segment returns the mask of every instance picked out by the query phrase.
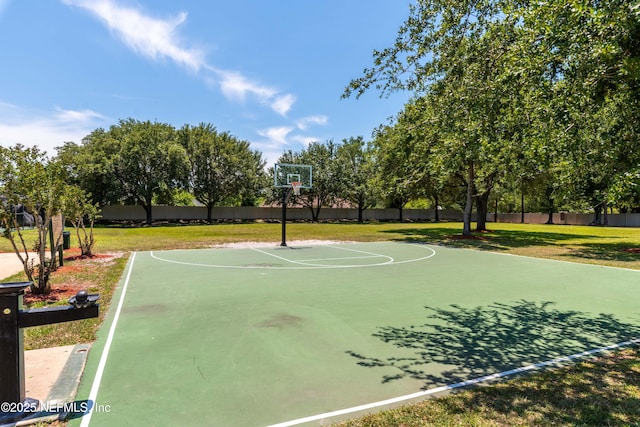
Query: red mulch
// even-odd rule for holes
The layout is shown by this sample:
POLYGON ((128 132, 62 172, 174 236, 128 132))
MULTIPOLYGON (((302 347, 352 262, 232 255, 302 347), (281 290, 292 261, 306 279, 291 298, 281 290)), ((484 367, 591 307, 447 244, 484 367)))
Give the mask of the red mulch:
POLYGON ((640 253, 640 248, 628 248, 623 250, 624 252, 633 253, 640 253))
POLYGON ((51 303, 61 301, 67 301, 70 297, 75 295, 78 291, 82 290, 85 286, 69 286, 66 285, 53 287, 49 293, 44 295, 38 294, 32 294, 28 288, 23 298, 23 303, 29 305, 36 302, 44 302, 51 303))
POLYGON ((70 261, 82 259, 93 259, 108 258, 112 257, 112 255, 102 254, 94 254, 90 257, 84 255, 76 254, 78 255, 73 255, 65 256, 64 259, 65 261, 69 260, 70 261))
MULTIPOLYGON (((63 285, 54 285, 49 293, 44 295, 31 293, 29 289, 26 290, 23 299, 24 304, 29 305, 36 302, 42 302, 51 303, 61 301, 67 301, 70 297, 75 295, 79 291, 86 288, 86 284, 67 284, 63 285)), ((112 255, 104 254, 95 254, 91 257, 83 256, 79 248, 72 248, 64 251, 64 261, 71 261, 83 259, 101 259, 113 257, 112 255)), ((84 263, 80 265, 70 265, 66 264, 58 268, 53 274, 60 273, 70 273, 79 272, 86 268, 88 264, 84 263)))
POLYGON ((90 257, 85 256, 81 254, 80 248, 72 248, 64 251, 64 260, 72 261, 82 259, 96 259, 109 258, 113 255, 101 254, 95 254, 90 257))

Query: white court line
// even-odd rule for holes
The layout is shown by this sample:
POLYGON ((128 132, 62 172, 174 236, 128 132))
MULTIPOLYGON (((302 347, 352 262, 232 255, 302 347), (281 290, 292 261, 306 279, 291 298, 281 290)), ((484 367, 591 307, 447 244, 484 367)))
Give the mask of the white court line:
MULTIPOLYGON (((297 261, 282 257, 275 254, 270 253, 257 248, 250 248, 253 250, 260 253, 270 256, 274 257, 283 261, 291 263, 308 267, 335 268, 363 267, 378 266, 391 264, 395 261, 392 257, 385 255, 362 251, 353 250, 347 249, 343 249, 346 250, 361 253, 369 255, 376 257, 389 259, 387 260, 389 261, 372 264, 368 264, 344 265, 333 266, 335 265, 329 265, 317 264, 301 261, 297 261)), ((350 257, 345 259, 351 259, 350 257)), ((342 248, 336 247, 340 249, 342 248)))
MULTIPOLYGON (((151 258, 164 262, 181 265, 197 267, 216 268, 239 269, 272 269, 291 270, 314 269, 330 269, 353 268, 362 268, 411 263, 426 260, 436 255, 436 250, 426 245, 416 244, 409 244, 426 249, 431 252, 427 256, 400 261, 389 261, 380 263, 370 264, 336 265, 314 264, 310 263, 298 262, 263 251, 256 248, 241 248, 257 251, 272 257, 274 257, 291 264, 297 264, 299 265, 286 266, 243 265, 206 264, 193 262, 179 261, 161 257, 152 251, 149 251, 151 258)), ((358 252, 371 255, 371 259, 375 257, 393 259, 385 255, 351 249, 332 245, 331 247, 347 251, 358 252)), ((183 252, 192 250, 176 250, 174 251, 162 251, 165 252, 183 252)), ((338 259, 356 259, 356 257, 346 257, 338 259)))
POLYGON ((129 270, 127 274, 120 298, 108 335, 94 379, 88 399, 93 404, 89 410, 89 412, 84 414, 82 420, 80 427, 87 427, 90 423, 98 392, 110 349, 112 343, 119 317, 124 301, 134 263, 136 255, 134 251, 129 266, 129 270))
POLYGON ((548 261, 557 263, 561 263, 573 265, 587 266, 592 267, 610 269, 628 271, 640 273, 640 269, 636 269, 625 267, 619 267, 608 265, 599 264, 593 263, 587 263, 575 261, 567 260, 562 260, 558 259, 537 257, 526 255, 507 253, 485 250, 474 249, 470 248, 451 248, 449 249, 459 250, 476 251, 481 253, 485 253, 495 255, 512 257, 528 259, 542 261, 548 261))
POLYGON ((394 398, 354 407, 316 415, 276 424, 271 425, 267 427, 286 427, 298 425, 304 423, 322 420, 329 418, 379 407, 443 392, 513 375, 519 373, 535 370, 569 361, 598 353, 616 349, 640 343, 640 338, 639 338, 584 352, 568 356, 561 357, 548 361, 522 367, 461 382, 394 398))
POLYGON ((378 258, 382 256, 378 255, 367 255, 365 256, 356 256, 342 257, 326 258, 304 259, 298 261, 302 262, 306 262, 305 263, 309 262, 324 261, 347 260, 358 259, 365 259, 378 258))
MULTIPOLYGON (((410 259, 402 261, 394 261, 393 264, 402 264, 414 262, 424 260, 435 256, 436 252, 434 249, 428 246, 420 244, 408 244, 410 245, 428 249, 432 252, 430 255, 423 257, 414 259, 410 259)), ((335 248, 347 251, 359 252, 367 254, 375 255, 372 253, 339 246, 330 245, 335 248)))

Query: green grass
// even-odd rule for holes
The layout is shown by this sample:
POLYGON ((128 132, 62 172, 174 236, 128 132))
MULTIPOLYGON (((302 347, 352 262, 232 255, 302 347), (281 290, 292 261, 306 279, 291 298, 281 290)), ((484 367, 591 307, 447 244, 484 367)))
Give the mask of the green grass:
MULTIPOLYGON (((339 425, 345 426, 455 426, 462 425, 485 426, 540 425, 636 425, 640 419, 640 352, 633 348, 581 363, 466 391, 448 396, 373 414, 339 425)), ((287 226, 287 240, 396 241, 422 242, 559 260, 640 269, 640 253, 632 250, 640 247, 640 228, 622 228, 548 225, 488 224, 489 232, 475 234, 474 239, 460 239, 461 223, 292 223, 287 226)), ((202 248, 225 243, 245 241, 280 242, 281 225, 276 223, 229 224, 124 228, 120 227, 101 227, 96 229, 96 253, 140 251, 185 248, 202 248)), ((91 284, 91 290, 101 293, 101 317, 106 312, 115 286, 125 268, 126 255, 110 264, 88 265, 92 260, 76 260, 69 263, 77 271, 54 274, 52 280, 54 289, 69 282, 91 284)), ((102 318, 48 327, 28 328, 25 340, 28 349, 92 341, 102 318)), ((12 251, 8 241, 0 239, 0 251, 12 251)), ((19 274, 5 281, 25 279, 19 274)), ((76 239, 72 234, 72 246, 76 239)))
MULTIPOLYGON (((388 240, 426 242, 457 247, 473 248, 546 258, 612 265, 640 269, 640 254, 624 251, 629 249, 640 248, 640 228, 628 228, 488 223, 488 233, 475 233, 476 240, 460 240, 461 223, 290 223, 287 227, 287 240, 312 239, 366 241, 377 241, 388 240)), ((276 223, 242 223, 238 224, 228 224, 123 228, 119 227, 101 227, 96 229, 97 251, 136 251, 185 248, 202 248, 224 243, 244 241, 281 242, 281 225, 276 223)), ((11 248, 7 239, 0 239, 0 251, 10 252, 11 248)))
POLYGON ((606 356, 576 364, 465 391, 447 396, 372 414, 350 421, 336 424, 341 427, 424 426, 627 426, 637 425, 640 418, 640 358, 636 349, 627 349, 606 356))
MULTIPOLYGON (((33 327, 24 330, 24 345, 26 350, 45 348, 91 342, 96 339, 96 333, 102 322, 110 304, 112 295, 126 265, 127 256, 121 256, 110 259, 98 258, 92 260, 81 259, 66 261, 64 267, 52 274, 51 279, 52 292, 46 301, 36 300, 24 305, 28 308, 67 305, 68 301, 68 292, 72 295, 81 290, 100 294, 100 314, 99 318, 33 327)), ((20 273, 4 280, 8 282, 15 281, 22 281, 26 279, 24 273, 20 273)))
MULTIPOLYGON (((640 247, 640 228, 628 228, 488 223, 488 233, 476 233, 473 240, 460 239, 461 223, 292 223, 287 226, 287 240, 314 239, 352 241, 380 241, 387 240, 425 242, 457 247, 471 248, 553 259, 640 269, 640 253, 624 251, 640 247)), ((116 227, 96 228, 97 251, 137 251, 185 248, 202 248, 224 243, 246 241, 281 242, 281 225, 276 223, 250 223, 246 224, 230 224, 124 228, 116 227)), ((0 240, 0 250, 10 250, 9 246, 2 246, 6 241, 0 240)))

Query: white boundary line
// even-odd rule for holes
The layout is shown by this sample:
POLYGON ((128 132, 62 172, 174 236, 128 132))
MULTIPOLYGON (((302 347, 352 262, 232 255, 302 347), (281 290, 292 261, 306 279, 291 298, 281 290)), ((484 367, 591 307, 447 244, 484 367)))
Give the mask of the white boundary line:
POLYGON ((533 260, 548 261, 557 263, 561 263, 573 265, 588 266, 592 267, 628 271, 640 273, 640 269, 634 269, 626 267, 621 267, 592 263, 585 263, 576 261, 555 259, 551 258, 536 257, 532 256, 510 253, 496 252, 498 251, 467 248, 460 248, 441 246, 445 248, 458 250, 459 249, 471 251, 477 251, 481 253, 494 254, 492 255, 515 257, 533 260))
POLYGON ((457 383, 402 396, 372 403, 307 417, 268 426, 269 427, 286 427, 298 425, 304 423, 322 420, 329 418, 379 407, 443 392, 480 383, 513 375, 519 373, 535 370, 569 361, 591 355, 640 343, 640 338, 631 340, 596 349, 594 349, 568 356, 561 357, 548 361, 526 366, 457 383))
POLYGON ((340 260, 365 259, 377 258, 382 257, 379 255, 368 255, 364 256, 354 256, 344 257, 326 258, 308 259, 298 260, 298 262, 303 262, 307 263, 310 262, 323 261, 321 262, 330 261, 340 260))
MULTIPOLYGON (((366 254, 372 257, 386 258, 389 261, 372 264, 341 265, 329 265, 309 263, 304 260, 300 261, 296 261, 273 254, 257 248, 251 248, 255 251, 270 256, 274 257, 283 261, 307 267, 324 268, 347 268, 368 266, 380 266, 394 263, 394 259, 390 256, 369 252, 367 252, 350 249, 345 249, 335 246, 330 246, 330 247, 366 254)), ((341 259, 354 259, 354 257, 347 257, 341 259)), ((323 260, 314 260, 318 262, 323 260)), ((338 258, 334 258, 333 260, 340 259, 338 258)))
POLYGON ((101 357, 94 379, 88 399, 90 401, 94 403, 89 410, 83 417, 80 427, 88 427, 91 419, 101 381, 103 375, 111 345, 115 332, 119 317, 124 301, 134 263, 136 255, 135 251, 131 258, 127 275, 123 287, 119 302, 115 313, 101 357))

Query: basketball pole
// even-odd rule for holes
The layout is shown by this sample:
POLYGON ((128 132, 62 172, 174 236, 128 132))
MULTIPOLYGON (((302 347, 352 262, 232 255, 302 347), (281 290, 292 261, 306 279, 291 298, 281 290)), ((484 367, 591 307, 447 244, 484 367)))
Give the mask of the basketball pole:
POLYGON ((284 187, 282 195, 282 223, 281 242, 280 246, 285 247, 287 246, 286 239, 286 223, 287 217, 286 213, 288 200, 293 189, 292 187, 284 187))

